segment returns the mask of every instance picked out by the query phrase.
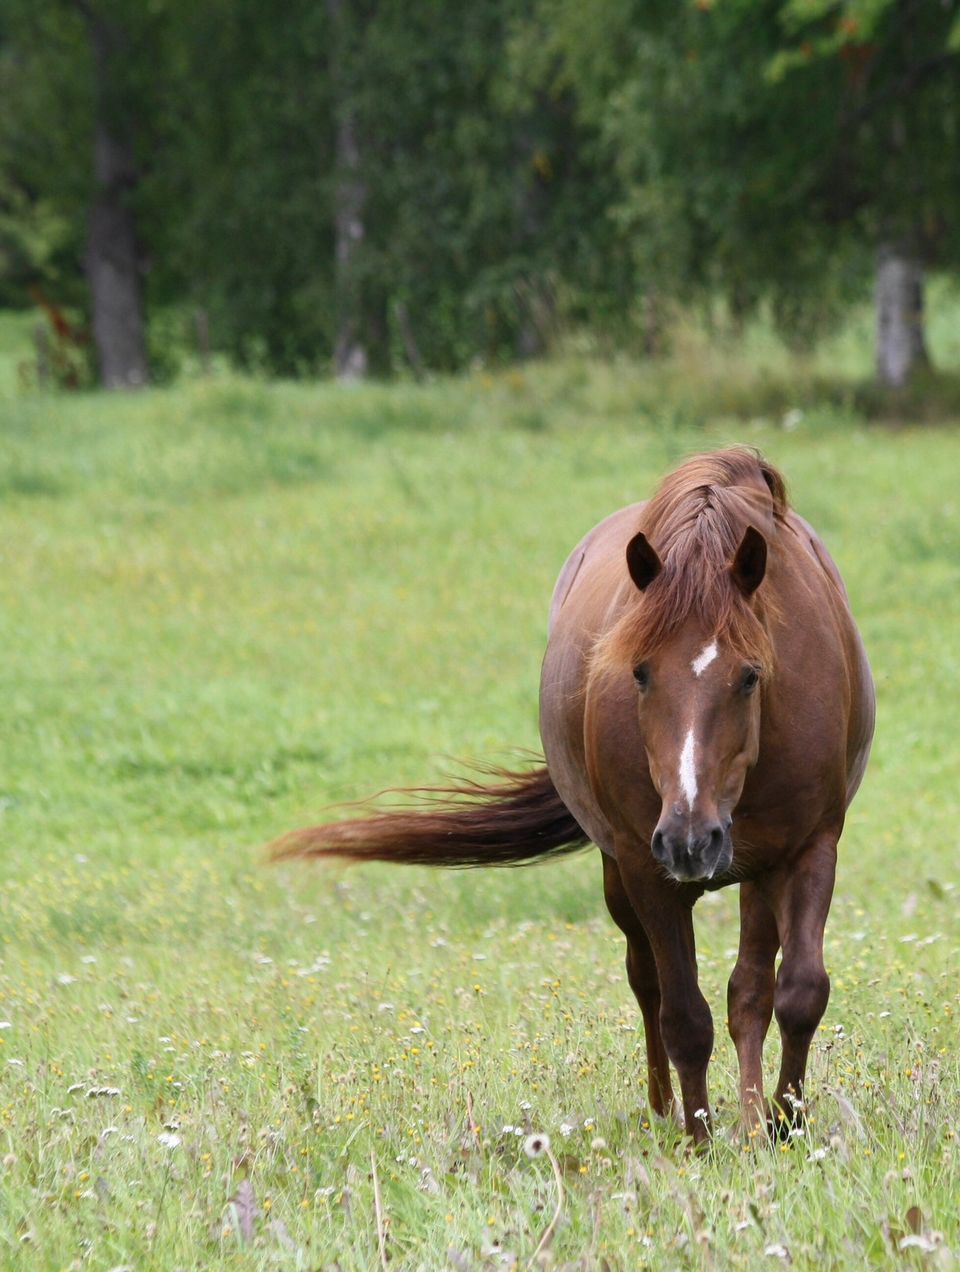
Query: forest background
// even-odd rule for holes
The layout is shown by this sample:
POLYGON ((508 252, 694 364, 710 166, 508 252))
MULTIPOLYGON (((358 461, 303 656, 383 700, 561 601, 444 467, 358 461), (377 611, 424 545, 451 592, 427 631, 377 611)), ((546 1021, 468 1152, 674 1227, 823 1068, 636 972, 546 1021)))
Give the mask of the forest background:
POLYGON ((466 4, 429 0, 289 0, 281 14, 253 0, 5 0, 0 9, 0 306, 36 311, 34 378, 68 384, 137 385, 173 377, 188 353, 273 376, 425 375, 537 356, 575 339, 595 350, 656 354, 668 344, 674 314, 695 307, 734 332, 760 310, 794 346, 808 348, 872 293, 876 307, 875 364, 879 384, 901 389, 930 364, 924 324, 924 282, 929 272, 955 274, 960 258, 960 8, 954 0, 495 0, 466 4))

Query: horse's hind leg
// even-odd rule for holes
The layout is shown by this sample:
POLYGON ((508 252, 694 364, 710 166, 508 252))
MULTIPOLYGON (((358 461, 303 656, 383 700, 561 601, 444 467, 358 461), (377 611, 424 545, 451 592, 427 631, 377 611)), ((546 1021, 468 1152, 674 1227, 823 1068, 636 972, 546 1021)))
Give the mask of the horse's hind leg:
POLYGON ((774 1009, 775 978, 774 965, 780 942, 774 914, 754 884, 745 882, 740 887, 740 937, 738 957, 728 984, 728 1026, 737 1051, 740 1075, 740 1133, 747 1136, 766 1125, 767 1113, 763 1095, 762 1048, 774 1009))
POLYGON ((666 1116, 673 1110, 674 1102, 668 1060, 661 1034, 659 1017, 661 1002, 660 986, 654 957, 646 934, 626 894, 616 861, 603 852, 604 892, 607 907, 614 921, 624 934, 627 942, 626 965, 628 980, 640 1007, 644 1023, 648 1071, 649 1104, 658 1116, 666 1116))

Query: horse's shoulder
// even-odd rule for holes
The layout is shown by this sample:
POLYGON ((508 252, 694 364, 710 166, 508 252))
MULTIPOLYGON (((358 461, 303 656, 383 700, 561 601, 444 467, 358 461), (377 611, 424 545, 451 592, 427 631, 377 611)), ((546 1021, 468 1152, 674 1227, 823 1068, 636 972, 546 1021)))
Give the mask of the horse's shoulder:
POLYGON ((548 630, 552 632, 558 615, 587 559, 595 556, 608 554, 612 545, 619 543, 626 544, 627 530, 635 525, 638 515, 645 506, 646 500, 622 508, 609 515, 596 525, 583 537, 570 554, 562 568, 554 588, 550 609, 548 630))

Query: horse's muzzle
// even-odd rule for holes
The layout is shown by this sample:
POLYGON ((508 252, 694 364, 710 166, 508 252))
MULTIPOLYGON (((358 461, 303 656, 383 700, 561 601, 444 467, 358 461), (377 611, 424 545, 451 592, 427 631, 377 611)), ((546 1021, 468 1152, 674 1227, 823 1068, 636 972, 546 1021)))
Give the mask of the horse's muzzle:
POLYGON ((730 867, 733 855, 729 820, 693 825, 686 819, 671 817, 657 826, 651 841, 652 856, 676 880, 682 882, 703 882, 725 873, 730 867))

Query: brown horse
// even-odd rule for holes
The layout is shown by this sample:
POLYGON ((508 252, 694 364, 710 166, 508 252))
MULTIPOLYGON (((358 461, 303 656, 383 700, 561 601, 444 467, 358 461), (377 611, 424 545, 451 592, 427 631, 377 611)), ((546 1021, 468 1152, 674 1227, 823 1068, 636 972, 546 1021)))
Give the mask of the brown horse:
POLYGON ((830 993, 821 950, 844 815, 864 773, 875 721, 872 677, 838 571, 814 530, 788 507, 781 474, 751 451, 736 448, 693 458, 667 477, 651 500, 614 513, 582 539, 561 572, 550 613, 550 636, 542 671, 540 724, 547 766, 527 774, 501 774, 499 782, 444 788, 427 810, 397 810, 293 832, 276 844, 277 856, 329 856, 450 866, 521 864, 595 843, 602 853, 606 905, 627 940, 627 972, 645 1024, 650 1106, 661 1116, 673 1108, 670 1063, 677 1070, 686 1129, 699 1142, 711 1133, 706 1073, 713 1046, 712 1015, 699 989, 691 908, 705 890, 740 883, 741 944, 728 989, 729 1026, 740 1064, 741 1126, 746 1133, 769 1118, 763 1095, 762 1046, 774 1011, 782 1036, 782 1062, 774 1099, 775 1115, 790 1122, 801 1114, 808 1049, 830 993))

